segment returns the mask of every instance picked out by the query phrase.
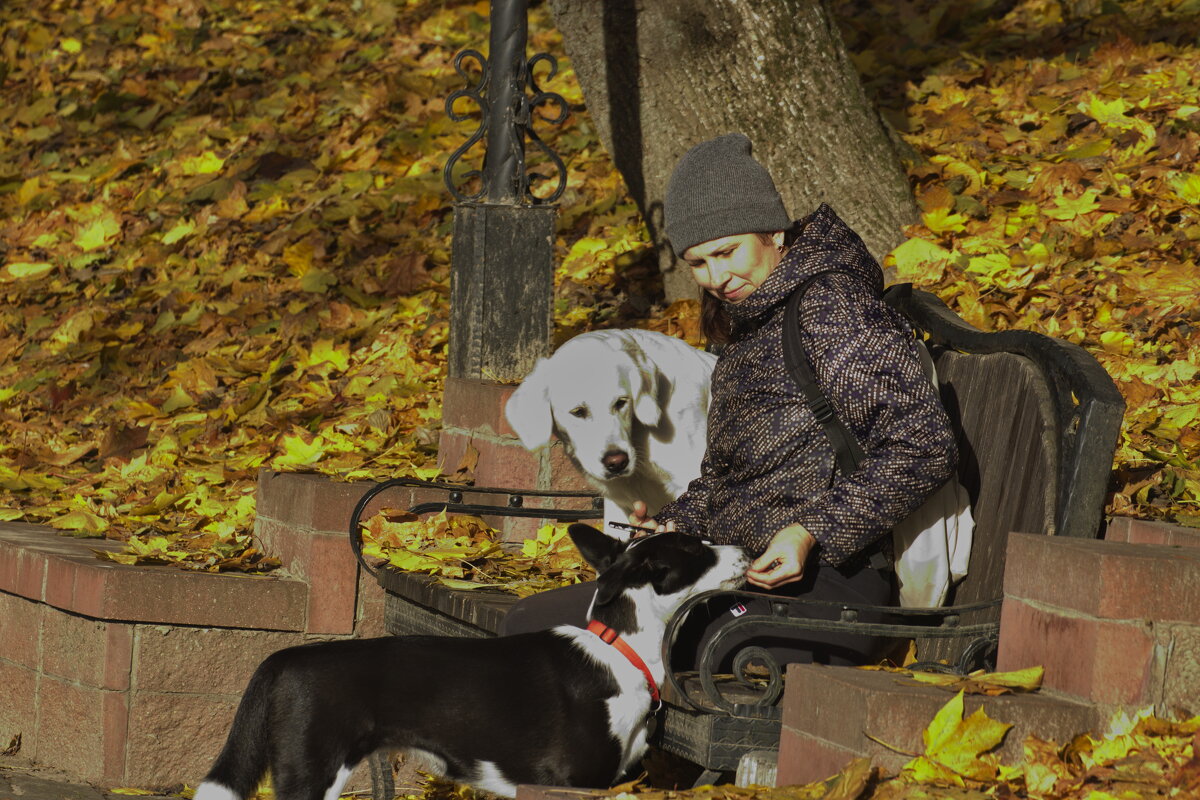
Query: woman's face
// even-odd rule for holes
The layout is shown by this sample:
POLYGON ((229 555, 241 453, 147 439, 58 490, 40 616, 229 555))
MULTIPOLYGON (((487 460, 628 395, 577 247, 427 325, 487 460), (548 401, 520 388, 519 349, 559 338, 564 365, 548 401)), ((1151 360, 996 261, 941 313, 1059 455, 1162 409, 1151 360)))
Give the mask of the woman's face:
POLYGON ((776 232, 768 238, 755 233, 733 235, 698 244, 684 252, 683 259, 692 270, 693 277, 700 287, 720 299, 733 303, 740 303, 762 284, 780 261, 784 232, 776 232))

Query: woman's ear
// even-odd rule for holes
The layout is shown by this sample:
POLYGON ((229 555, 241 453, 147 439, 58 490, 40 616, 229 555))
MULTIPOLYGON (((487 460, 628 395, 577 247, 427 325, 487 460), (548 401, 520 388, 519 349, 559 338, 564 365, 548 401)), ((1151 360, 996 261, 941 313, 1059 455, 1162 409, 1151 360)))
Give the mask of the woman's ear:
POLYGON ((784 247, 785 238, 785 234, 783 231, 779 231, 772 234, 772 240, 776 248, 781 251, 784 247))

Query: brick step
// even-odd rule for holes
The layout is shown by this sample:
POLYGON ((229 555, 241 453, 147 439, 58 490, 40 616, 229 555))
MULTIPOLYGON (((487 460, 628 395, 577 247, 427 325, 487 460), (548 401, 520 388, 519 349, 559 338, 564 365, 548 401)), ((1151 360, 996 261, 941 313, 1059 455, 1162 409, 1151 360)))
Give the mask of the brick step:
MULTIPOLYGON (((802 784, 823 780, 843 769, 853 758, 866 757, 885 769, 896 773, 911 757, 895 750, 916 754, 923 752, 922 734, 936 714, 954 696, 948 691, 929 686, 904 685, 903 676, 884 672, 806 664, 788 666, 777 776, 778 786, 802 784)), ((967 695, 964 699, 964 716, 983 706, 988 716, 1013 725, 998 751, 1006 764, 1020 763, 1023 741, 1030 734, 1064 743, 1080 733, 1100 729, 1107 719, 1106 711, 1086 702, 1044 690, 1036 693, 995 696, 967 695)))
POLYGON ((1046 686, 1104 706, 1154 706, 1159 713, 1200 707, 1200 550, 1194 530, 1147 522, 1125 528, 1138 542, 1120 539, 1121 529, 1110 528, 1110 539, 1092 540, 1013 534, 1009 538, 997 667, 1003 671, 1043 665, 1046 686))
POLYGON ((98 559, 94 551, 118 551, 123 545, 108 540, 67 538, 50 527, 0 521, 0 591, 42 603, 67 612, 114 621, 297 631, 305 629, 305 610, 308 588, 303 581, 228 573, 214 574, 153 566, 129 566, 98 559))
POLYGON ((92 550, 115 550, 119 543, 63 537, 51 528, 17 523, 0 523, 0 736, 6 745, 15 733, 22 734, 21 755, 53 766, 82 780, 115 785, 168 786, 186 780, 194 784, 208 769, 226 735, 244 684, 261 659, 277 649, 306 641, 307 585, 293 578, 200 573, 167 567, 122 565, 98 559, 92 550))
POLYGON ((1200 529, 1166 522, 1138 519, 1127 517, 1114 517, 1107 526, 1104 541, 1120 541, 1138 544, 1151 544, 1190 547, 1200 547, 1200 529))

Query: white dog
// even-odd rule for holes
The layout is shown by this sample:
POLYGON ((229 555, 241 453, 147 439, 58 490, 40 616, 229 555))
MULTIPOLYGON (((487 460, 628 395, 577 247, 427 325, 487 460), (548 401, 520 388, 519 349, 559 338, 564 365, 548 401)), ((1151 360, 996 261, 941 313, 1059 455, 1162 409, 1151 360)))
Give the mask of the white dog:
POLYGON ((683 492, 690 481, 697 477, 705 448, 710 377, 716 358, 676 338, 652 331, 625 329, 584 333, 569 340, 548 359, 540 359, 506 404, 506 417, 526 448, 534 450, 549 444, 554 434, 564 443, 567 453, 605 499, 605 522, 625 522, 635 501, 644 500, 651 514, 683 492))

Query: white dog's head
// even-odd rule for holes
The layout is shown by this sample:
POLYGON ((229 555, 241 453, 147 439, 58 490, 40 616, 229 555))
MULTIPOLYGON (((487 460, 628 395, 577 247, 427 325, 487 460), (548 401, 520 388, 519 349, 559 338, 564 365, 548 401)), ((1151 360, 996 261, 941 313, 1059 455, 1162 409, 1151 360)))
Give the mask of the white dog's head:
POLYGON ((532 450, 547 445, 556 433, 584 472, 599 482, 632 475, 639 464, 637 427, 650 428, 659 425, 662 412, 658 396, 661 377, 632 339, 618 331, 599 331, 575 336, 548 359, 541 359, 507 402, 505 416, 525 447, 532 450))

